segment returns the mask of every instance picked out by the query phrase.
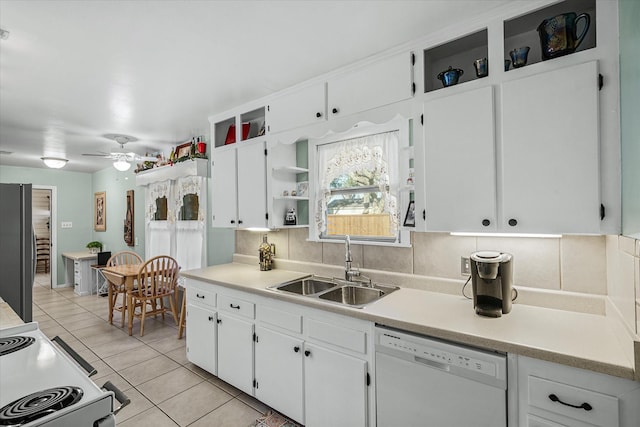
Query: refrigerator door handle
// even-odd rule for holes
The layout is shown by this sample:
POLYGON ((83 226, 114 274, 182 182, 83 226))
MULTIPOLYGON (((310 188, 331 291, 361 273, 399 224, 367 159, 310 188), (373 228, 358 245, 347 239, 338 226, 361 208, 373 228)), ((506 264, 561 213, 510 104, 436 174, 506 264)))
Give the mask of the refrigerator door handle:
POLYGON ((35 284, 35 280, 37 267, 37 263, 36 240, 35 229, 33 223, 32 224, 32 272, 33 272, 31 285, 33 286, 35 284))

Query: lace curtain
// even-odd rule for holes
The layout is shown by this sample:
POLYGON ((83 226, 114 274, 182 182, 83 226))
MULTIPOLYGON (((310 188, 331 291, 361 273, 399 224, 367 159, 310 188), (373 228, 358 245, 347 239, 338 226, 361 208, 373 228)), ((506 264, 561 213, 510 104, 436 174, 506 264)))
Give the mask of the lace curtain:
POLYGON ((203 187, 204 177, 196 176, 190 176, 186 177, 181 177, 177 179, 175 186, 175 208, 174 212, 180 212, 184 203, 184 196, 190 194, 195 194, 199 200, 198 221, 204 223, 206 206, 202 203, 203 199, 201 192, 201 188, 203 187))
MULTIPOLYGON (((171 180, 161 182, 153 183, 148 186, 146 198, 145 217, 145 221, 147 224, 153 221, 157 208, 156 199, 165 197, 170 201, 171 184, 171 180)), ((173 212, 168 205, 167 208, 168 209, 167 216, 167 221, 173 221, 174 219, 173 212)))
POLYGON ((327 202, 331 194, 331 183, 340 176, 363 170, 376 170, 380 172, 377 184, 379 191, 385 194, 385 204, 384 211, 390 214, 391 220, 391 232, 395 235, 398 231, 399 225, 398 202, 397 198, 398 190, 398 155, 399 131, 393 131, 325 144, 317 146, 318 184, 316 197, 317 205, 315 211, 315 220, 318 236, 322 236, 326 232, 327 226, 326 222, 327 202))

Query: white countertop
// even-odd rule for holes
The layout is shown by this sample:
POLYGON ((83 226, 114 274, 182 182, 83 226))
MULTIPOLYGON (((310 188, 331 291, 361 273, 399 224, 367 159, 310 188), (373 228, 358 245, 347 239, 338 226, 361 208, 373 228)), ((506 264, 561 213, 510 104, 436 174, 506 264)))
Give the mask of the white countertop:
POLYGON ((317 299, 280 293, 265 288, 309 275, 305 273, 277 269, 265 272, 259 270, 258 266, 236 263, 231 263, 181 272, 181 276, 245 291, 276 299, 284 300, 359 318, 413 332, 475 346, 527 356, 629 379, 636 379, 638 369, 631 354, 623 348, 606 316, 573 312, 518 304, 514 304, 510 313, 498 318, 483 317, 475 314, 472 301, 460 296, 403 288, 361 309, 327 303, 317 299))
POLYGON ((88 251, 79 251, 77 252, 68 252, 62 253, 62 256, 70 259, 77 260, 82 260, 97 259, 97 254, 93 254, 88 251))

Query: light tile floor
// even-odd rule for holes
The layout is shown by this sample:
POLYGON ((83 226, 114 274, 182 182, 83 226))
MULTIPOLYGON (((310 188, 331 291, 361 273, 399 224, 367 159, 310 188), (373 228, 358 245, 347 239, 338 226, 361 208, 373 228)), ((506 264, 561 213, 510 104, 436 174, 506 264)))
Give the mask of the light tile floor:
POLYGON ((116 415, 118 425, 142 427, 187 426, 247 427, 270 408, 265 405, 189 362, 186 358, 185 339, 177 340, 177 327, 171 315, 166 316, 166 320, 150 318, 145 320, 145 336, 139 337, 139 322, 135 320, 133 336, 128 336, 125 328, 120 327, 120 313, 115 313, 113 326, 108 323, 108 303, 105 297, 75 295, 72 288, 49 289, 49 275, 37 274, 33 293, 33 320, 38 322, 41 330, 50 338, 59 335, 99 372, 91 378, 100 386, 109 380, 131 398, 131 403, 116 415))

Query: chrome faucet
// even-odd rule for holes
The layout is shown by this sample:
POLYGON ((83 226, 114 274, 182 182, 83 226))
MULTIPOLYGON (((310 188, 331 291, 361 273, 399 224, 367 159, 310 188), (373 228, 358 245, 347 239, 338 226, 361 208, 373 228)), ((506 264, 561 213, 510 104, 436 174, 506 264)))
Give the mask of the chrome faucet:
POLYGON ((350 236, 346 234, 345 243, 345 280, 349 281, 353 281, 353 277, 359 275, 359 270, 352 269, 352 258, 350 244, 350 236))
POLYGON ((367 285, 372 287, 372 283, 371 279, 361 274, 359 268, 352 268, 352 258, 350 246, 350 236, 346 234, 345 245, 345 279, 350 282, 353 282, 355 277, 357 280, 356 281, 367 285))

